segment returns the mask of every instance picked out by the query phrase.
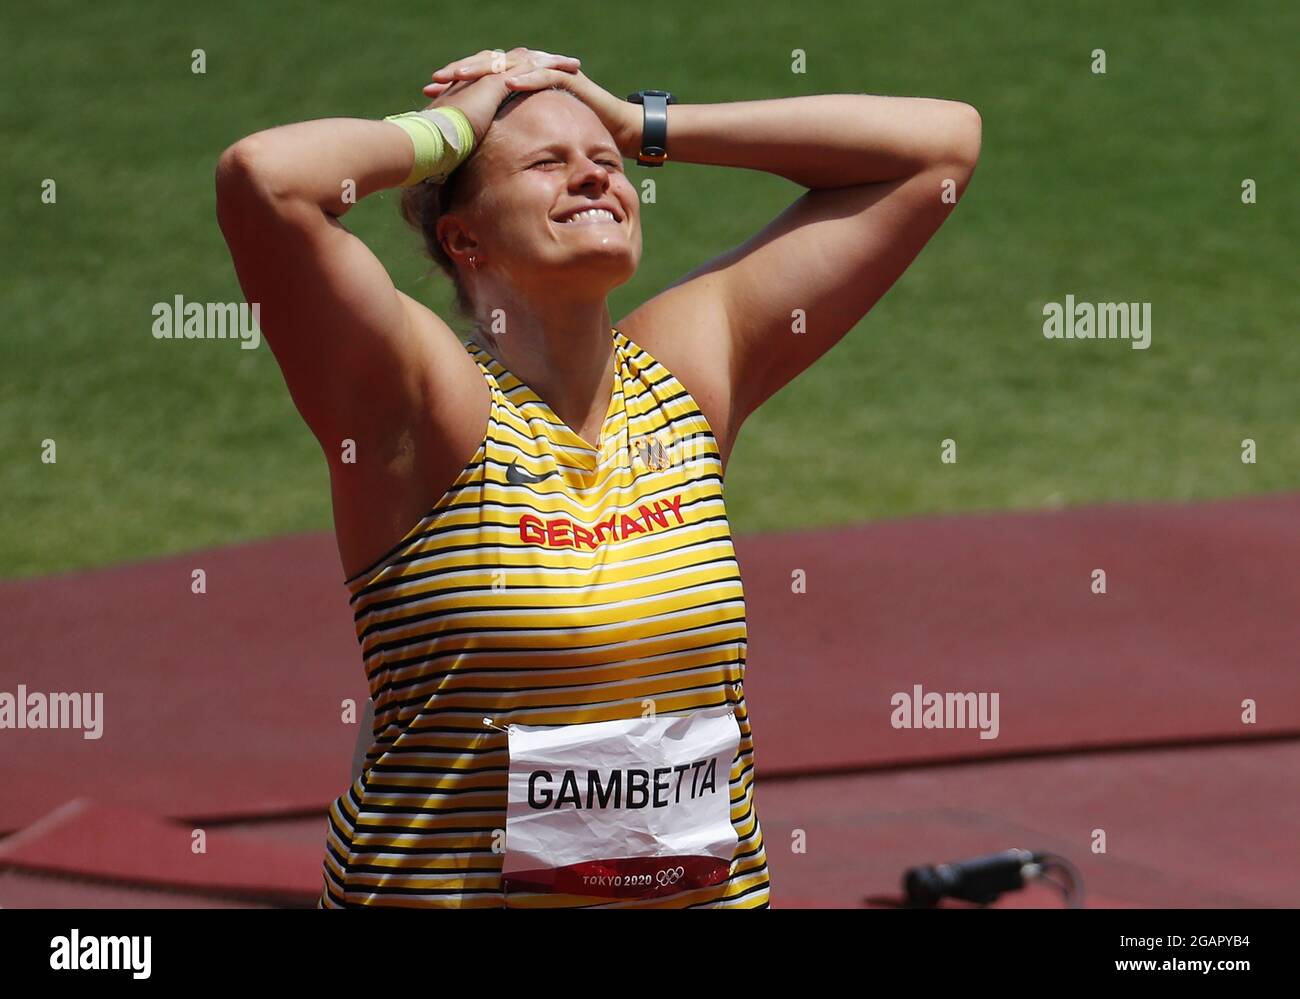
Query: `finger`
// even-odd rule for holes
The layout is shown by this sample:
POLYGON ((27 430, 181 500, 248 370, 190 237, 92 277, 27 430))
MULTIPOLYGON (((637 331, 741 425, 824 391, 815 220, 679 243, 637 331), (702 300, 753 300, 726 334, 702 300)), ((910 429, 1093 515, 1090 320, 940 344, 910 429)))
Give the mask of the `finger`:
POLYGON ((440 100, 454 95, 459 92, 459 88, 454 86, 440 85, 430 85, 423 88, 422 92, 424 96, 432 100, 440 100))
POLYGON ((528 55, 535 60, 547 60, 547 64, 560 68, 570 69, 575 68, 581 64, 579 58, 545 52, 540 50, 531 50, 528 55))
POLYGON ((550 68, 576 74, 580 67, 580 61, 574 57, 563 56, 540 52, 530 53, 531 57, 509 67, 504 71, 511 75, 518 76, 525 72, 541 68, 550 68))
POLYGON ((434 73, 432 77, 436 82, 457 79, 475 79, 484 75, 494 74, 507 71, 528 60, 534 52, 523 47, 516 47, 508 52, 501 49, 483 50, 472 56, 451 63, 434 73))
POLYGON ((432 80, 443 82, 469 78, 486 72, 488 67, 481 65, 477 67, 468 63, 460 63, 441 68, 432 74, 432 80))
POLYGON ((506 67, 493 71, 500 74, 516 77, 537 69, 553 68, 571 73, 579 72, 579 61, 572 57, 562 56, 539 52, 530 52, 525 56, 514 59, 506 67))
POLYGON ((499 58, 503 54, 496 50, 484 50, 474 55, 454 61, 434 72, 432 78, 437 82, 461 79, 475 78, 491 71, 492 60, 499 58))
POLYGON ((518 50, 511 53, 501 53, 497 51, 486 51, 475 56, 449 64, 435 71, 430 78, 435 82, 440 83, 477 78, 487 74, 543 66, 557 68, 572 72, 576 71, 581 65, 579 58, 548 53, 538 50, 518 50), (494 65, 504 58, 507 64, 498 68, 494 65))
POLYGON ((509 76, 504 81, 510 89, 528 90, 549 86, 555 83, 573 79, 571 72, 544 67, 539 67, 509 76))

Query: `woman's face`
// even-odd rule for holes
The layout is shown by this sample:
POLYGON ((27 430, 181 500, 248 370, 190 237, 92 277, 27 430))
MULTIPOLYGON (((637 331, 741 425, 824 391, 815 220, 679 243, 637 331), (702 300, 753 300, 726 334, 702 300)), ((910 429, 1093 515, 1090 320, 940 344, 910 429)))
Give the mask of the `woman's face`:
POLYGON ((478 153, 464 204, 453 214, 466 232, 448 239, 464 261, 467 247, 480 258, 480 268, 523 290, 554 292, 569 282, 599 296, 630 279, 639 263, 642 247, 637 193, 623 171, 621 155, 611 136, 594 112, 575 96, 564 91, 548 90, 529 93, 513 101, 495 119, 478 153), (613 217, 594 215, 574 218, 576 212, 600 207, 613 217))

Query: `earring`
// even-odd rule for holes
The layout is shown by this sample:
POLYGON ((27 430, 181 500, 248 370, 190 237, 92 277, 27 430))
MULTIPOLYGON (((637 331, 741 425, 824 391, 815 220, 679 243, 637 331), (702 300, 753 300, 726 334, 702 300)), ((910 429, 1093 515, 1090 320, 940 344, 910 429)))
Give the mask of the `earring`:
POLYGON ((476 256, 470 255, 470 263, 472 268, 477 269, 477 260, 476 256))

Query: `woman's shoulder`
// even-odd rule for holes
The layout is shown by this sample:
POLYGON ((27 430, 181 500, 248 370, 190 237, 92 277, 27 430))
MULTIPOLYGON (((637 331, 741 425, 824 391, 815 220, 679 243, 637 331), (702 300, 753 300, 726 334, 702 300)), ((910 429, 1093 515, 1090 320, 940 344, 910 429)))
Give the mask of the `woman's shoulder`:
POLYGON ((724 338, 730 335, 725 323, 708 305, 693 307, 685 296, 672 297, 670 289, 630 313, 615 326, 626 338, 661 364, 688 392, 708 422, 718 443, 724 467, 729 456, 734 440, 729 402, 733 396, 724 338))

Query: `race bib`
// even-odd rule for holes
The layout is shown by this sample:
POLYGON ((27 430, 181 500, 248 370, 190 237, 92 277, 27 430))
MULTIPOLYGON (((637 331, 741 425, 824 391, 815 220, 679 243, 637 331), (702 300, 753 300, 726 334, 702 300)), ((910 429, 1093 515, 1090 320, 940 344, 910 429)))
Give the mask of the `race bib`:
POLYGON ((740 743, 740 729, 730 706, 695 711, 687 715, 629 719, 564 726, 507 726, 510 760, 503 883, 506 891, 551 892, 622 898, 648 898, 719 884, 727 878, 739 839, 730 818, 730 770, 740 743))

